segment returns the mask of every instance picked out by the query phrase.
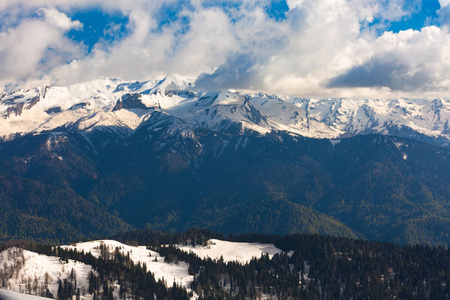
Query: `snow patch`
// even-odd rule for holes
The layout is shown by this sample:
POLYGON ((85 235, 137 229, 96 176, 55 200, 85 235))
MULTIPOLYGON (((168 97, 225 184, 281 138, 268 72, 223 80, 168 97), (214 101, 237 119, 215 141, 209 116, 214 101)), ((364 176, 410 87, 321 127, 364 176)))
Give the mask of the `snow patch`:
POLYGON ((283 252, 272 244, 247 243, 243 242, 232 242, 215 239, 208 240, 207 246, 202 246, 178 245, 176 246, 180 249, 187 252, 192 252, 201 258, 210 258, 219 260, 222 256, 225 262, 232 261, 236 261, 243 264, 249 263, 253 257, 260 258, 264 254, 268 254, 270 259, 276 254, 283 252))
POLYGON ((338 140, 330 140, 330 141, 333 146, 333 149, 337 144, 341 143, 341 140, 337 139, 338 140))

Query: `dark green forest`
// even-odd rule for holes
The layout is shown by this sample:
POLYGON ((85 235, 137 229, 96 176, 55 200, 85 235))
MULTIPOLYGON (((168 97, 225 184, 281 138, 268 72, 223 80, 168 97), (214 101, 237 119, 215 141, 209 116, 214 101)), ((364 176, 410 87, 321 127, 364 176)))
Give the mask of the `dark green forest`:
POLYGON ((343 139, 333 144, 328 140, 309 139, 276 131, 264 136, 234 128, 219 133, 200 128, 187 136, 161 129, 150 131, 144 124, 131 136, 123 140, 106 129, 94 131, 87 136, 61 128, 57 133, 24 136, 0 143, 0 241, 20 239, 54 243, 65 243, 82 239, 103 237, 133 229, 145 229, 179 232, 196 227, 229 234, 257 233, 274 234, 313 233, 393 242, 403 244, 423 243, 433 245, 450 245, 450 150, 411 140, 387 136, 371 135, 343 139))

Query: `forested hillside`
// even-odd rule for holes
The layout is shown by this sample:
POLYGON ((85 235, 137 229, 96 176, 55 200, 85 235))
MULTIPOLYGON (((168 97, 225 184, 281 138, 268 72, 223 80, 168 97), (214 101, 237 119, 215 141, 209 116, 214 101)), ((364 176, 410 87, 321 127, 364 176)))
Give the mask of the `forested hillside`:
POLYGON ((144 127, 124 141, 116 142, 110 140, 114 135, 104 133, 92 135, 89 143, 80 133, 70 133, 31 135, 0 143, 0 201, 4 217, 0 223, 1 240, 18 239, 65 243, 82 238, 97 238, 135 228, 170 231, 183 231, 190 227, 203 228, 219 232, 239 234, 252 232, 270 234, 313 233, 362 238, 403 243, 450 244, 450 218, 450 153, 448 149, 406 139, 376 135, 360 136, 339 140, 309 139, 278 132, 263 136, 250 132, 238 136, 232 132, 216 133, 206 130, 197 130, 191 135, 184 136, 161 129, 148 138, 148 132, 144 127), (100 147, 107 140, 111 141, 108 147, 100 147))
MULTIPOLYGON (((85 296, 97 299, 112 299, 113 295, 133 299, 137 298, 152 299, 186 299, 194 297, 200 299, 256 299, 273 297, 281 299, 445 299, 450 296, 450 275, 448 269, 450 262, 450 252, 448 248, 423 245, 407 246, 400 246, 390 243, 373 242, 348 238, 323 236, 314 234, 298 234, 282 236, 256 235, 225 236, 221 234, 202 230, 191 230, 181 233, 173 234, 140 230, 130 232, 114 237, 133 245, 141 244, 164 257, 165 264, 170 265, 189 263, 188 272, 193 278, 187 287, 156 280, 152 273, 152 267, 133 262, 129 253, 123 252, 122 246, 112 249, 101 245, 94 256, 91 252, 79 252, 70 247, 52 247, 48 245, 28 243, 10 243, 2 245, 1 250, 16 246, 43 254, 59 257, 62 262, 75 260, 91 266, 92 270, 87 277, 88 286, 85 296), (181 245, 185 248, 209 250, 212 238, 231 241, 235 243, 244 242, 271 244, 280 249, 280 253, 271 255, 263 254, 246 263, 199 257, 193 253, 180 250, 181 245)), ((68 277, 60 282, 56 297, 61 300, 77 296, 77 283, 68 277)), ((8 274, 1 273, 2 278, 8 278, 8 274)))

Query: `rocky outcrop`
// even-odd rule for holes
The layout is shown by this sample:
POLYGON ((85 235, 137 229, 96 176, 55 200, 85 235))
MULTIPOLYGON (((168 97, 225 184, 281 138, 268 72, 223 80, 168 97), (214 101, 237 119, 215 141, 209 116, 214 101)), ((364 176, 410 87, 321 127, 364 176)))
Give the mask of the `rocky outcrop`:
POLYGON ((143 104, 141 99, 142 95, 138 94, 125 94, 118 100, 117 101, 112 111, 117 111, 123 109, 143 109, 145 110, 149 108, 144 104, 143 104))

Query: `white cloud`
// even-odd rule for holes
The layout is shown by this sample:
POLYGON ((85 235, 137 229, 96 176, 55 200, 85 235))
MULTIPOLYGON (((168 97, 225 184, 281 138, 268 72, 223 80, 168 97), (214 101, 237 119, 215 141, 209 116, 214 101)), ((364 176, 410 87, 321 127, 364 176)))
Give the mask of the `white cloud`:
POLYGON ((413 92, 420 91, 437 91, 442 89, 442 79, 449 78, 450 72, 450 63, 447 58, 450 50, 450 35, 436 27, 426 27, 419 31, 408 30, 395 34, 391 32, 387 32, 370 44, 368 49, 379 49, 373 50, 367 60, 360 64, 352 67, 351 69, 331 80, 330 85, 336 87, 357 87, 361 86, 370 87, 388 87, 394 90, 409 91, 413 92))
POLYGON ((77 20, 73 21, 66 15, 53 8, 42 8, 38 9, 38 14, 39 14, 44 17, 44 18, 47 22, 48 23, 53 25, 64 30, 76 29, 80 29, 82 28, 82 24, 77 20))
POLYGON ((440 6, 443 7, 444 7, 450 4, 450 0, 439 0, 440 6))
POLYGON ((51 10, 39 11, 43 17, 38 19, 34 18, 22 20, 19 25, 0 33, 0 83, 7 84, 11 82, 16 83, 20 80, 25 80, 38 77, 44 72, 48 71, 56 67, 77 56, 81 55, 82 51, 82 47, 75 44, 64 35, 64 31, 71 28, 80 26, 79 22, 71 22, 66 20, 67 16, 51 10))
MULTIPOLYGON (((249 88, 287 94, 310 96, 366 96, 381 97, 401 93, 413 96, 443 94, 449 90, 450 69, 448 59, 450 36, 444 28, 426 27, 419 31, 386 32, 380 36, 367 24, 377 19, 379 30, 386 22, 397 21, 413 12, 421 4, 417 1, 395 0, 386 1, 366 0, 289 0, 285 19, 276 20, 268 16, 264 7, 265 1, 242 1, 239 8, 229 8, 227 12, 220 6, 211 5, 211 1, 194 0, 182 10, 177 20, 160 27, 157 21, 160 6, 168 1, 129 0, 82 0, 76 1, 48 0, 5 0, 0 3, 0 9, 20 7, 24 10, 39 11, 41 19, 26 19, 16 26, 12 25, 0 34, 0 83, 22 79, 35 85, 37 77, 58 84, 67 84, 102 77, 119 77, 138 80, 162 76, 174 72, 189 76, 202 75, 198 83, 211 88, 249 88), (129 17, 128 36, 112 42, 101 40, 89 54, 83 53, 83 47, 68 40, 63 34, 68 30, 81 28, 82 24, 64 14, 72 9, 88 8, 96 6, 106 11, 119 10, 129 17), (35 43, 39 43, 35 50, 30 50, 35 43), (32 33, 34 25, 38 30, 32 33)), ((441 5, 449 4, 441 0, 441 5)))

